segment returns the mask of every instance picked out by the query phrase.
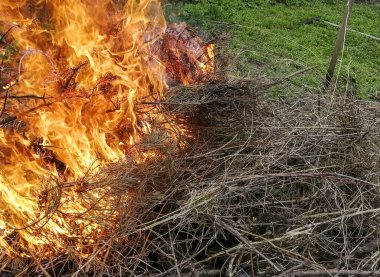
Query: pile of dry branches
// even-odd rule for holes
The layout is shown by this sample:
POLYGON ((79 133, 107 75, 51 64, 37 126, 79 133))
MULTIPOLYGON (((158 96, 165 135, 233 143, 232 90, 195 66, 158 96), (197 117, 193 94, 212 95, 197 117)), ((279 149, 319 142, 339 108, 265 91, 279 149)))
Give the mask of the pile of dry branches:
MULTIPOLYGON (((45 198, 46 218, 59 209, 61 191, 70 186, 80 187, 92 210, 106 209, 103 218, 99 212, 81 215, 86 222, 95 222, 105 230, 96 238, 78 238, 67 242, 67 251, 47 259, 37 253, 30 253, 30 258, 9 257, 0 251, 0 276, 90 276, 341 276, 379 276, 380 251, 377 246, 380 233, 380 203, 379 166, 380 144, 378 102, 358 101, 353 92, 346 90, 340 95, 297 95, 286 99, 268 100, 267 91, 274 86, 284 83, 303 70, 279 80, 258 79, 228 80, 222 78, 205 84, 175 87, 170 90, 166 98, 158 102, 141 102, 139 106, 156 105, 161 113, 173 116, 191 130, 193 139, 184 138, 187 149, 180 153, 170 150, 160 135, 159 126, 138 148, 162 149, 162 157, 141 165, 130 159, 110 166, 94 176, 86 176, 75 184, 64 183, 47 186, 45 198), (107 187, 107 192, 101 202, 91 199, 91 191, 107 187), (117 217, 117 221, 109 219, 110 209, 117 217)), ((20 125, 16 117, 5 114, 8 88, 1 88, 0 92, 3 103, 0 119, 0 128, 15 128, 20 125)))
MULTIPOLYGON (((348 90, 343 96, 301 95, 293 98, 268 101, 266 89, 279 81, 258 80, 216 81, 206 84, 173 88, 165 100, 156 103, 164 113, 174 114, 189 124, 194 133, 194 140, 189 142, 186 151, 140 166, 128 161, 108 167, 99 175, 89 178, 86 184, 88 189, 107 186, 111 188, 109 194, 114 209, 122 212, 117 226, 95 243, 87 243, 89 253, 85 259, 70 253, 46 260, 35 258, 3 261, 2 275, 25 274, 33 272, 50 276, 300 276, 380 276, 379 267, 380 255, 377 240, 380 233, 380 216, 379 156, 380 144, 378 102, 358 101, 348 90), (134 201, 120 201, 127 191, 134 201)), ((107 223, 105 218, 96 220, 107 223)))

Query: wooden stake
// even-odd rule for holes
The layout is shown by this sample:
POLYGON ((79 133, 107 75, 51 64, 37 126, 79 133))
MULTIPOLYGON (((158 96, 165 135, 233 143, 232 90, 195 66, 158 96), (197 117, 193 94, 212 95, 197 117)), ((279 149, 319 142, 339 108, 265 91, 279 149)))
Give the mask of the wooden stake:
POLYGON ((344 45, 345 41, 346 34, 348 22, 352 9, 353 4, 354 0, 347 0, 347 3, 344 16, 342 24, 341 24, 337 39, 335 45, 335 47, 330 63, 322 89, 321 93, 325 93, 329 86, 333 77, 338 58, 340 55, 344 45))

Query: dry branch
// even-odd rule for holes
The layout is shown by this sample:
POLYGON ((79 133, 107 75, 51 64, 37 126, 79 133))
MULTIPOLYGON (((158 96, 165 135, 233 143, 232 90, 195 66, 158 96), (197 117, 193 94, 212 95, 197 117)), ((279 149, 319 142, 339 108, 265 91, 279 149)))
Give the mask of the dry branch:
POLYGON ((294 272, 289 275, 285 275, 283 276, 296 277, 303 277, 322 276, 356 276, 360 277, 362 276, 379 277, 380 275, 380 271, 374 271, 354 270, 342 270, 332 269, 334 270, 306 271, 298 271, 294 272))
MULTIPOLYGON (((254 80, 214 81, 209 83, 171 89, 166 99, 158 104, 162 113, 174 115, 188 124, 194 134, 185 151, 140 165, 130 160, 112 165, 95 176, 90 173, 78 182, 46 186, 46 213, 58 211, 60 203, 59 190, 80 188, 89 204, 89 212, 77 216, 104 226, 107 234, 94 239, 97 243, 85 246, 89 254, 85 260, 71 254, 49 262, 29 261, 30 268, 41 274, 65 276, 101 274, 107 276, 139 275, 166 276, 227 276, 243 272, 258 276, 313 276, 327 274, 377 274, 376 240, 378 236, 380 192, 378 168, 380 164, 380 137, 377 114, 379 103, 337 97, 333 104, 328 97, 308 95, 275 101, 267 101, 266 90, 274 81, 262 78, 254 80), (92 202, 87 192, 105 187, 109 188, 104 196, 109 210, 122 211, 116 228, 109 228, 109 218, 100 216, 92 217, 91 209, 101 209, 101 204, 92 202), (134 201, 125 201, 125 194, 131 195, 134 201), (324 268, 337 268, 337 272, 328 270, 324 268), (322 106, 318 112, 318 100, 322 106)), ((77 244, 87 244, 74 239, 66 243, 75 254, 77 244)), ((17 272, 22 270, 4 261, 6 271, 17 272)), ((148 143, 142 142, 138 147, 153 147, 148 143)), ((155 146, 160 145, 158 135, 155 146)), ((7 122, 3 118, 0 125, 7 122)))

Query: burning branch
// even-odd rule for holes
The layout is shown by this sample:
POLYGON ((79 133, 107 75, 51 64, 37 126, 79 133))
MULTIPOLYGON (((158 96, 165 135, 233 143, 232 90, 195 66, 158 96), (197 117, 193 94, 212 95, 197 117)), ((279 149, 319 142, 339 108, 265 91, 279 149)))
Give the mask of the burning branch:
POLYGON ((73 68, 71 68, 71 72, 66 80, 62 86, 64 90, 68 89, 70 83, 75 76, 81 68, 87 65, 88 65, 88 61, 86 61, 73 68))
POLYGON ((6 107, 8 98, 12 98, 13 97, 9 95, 10 91, 10 89, 16 85, 16 82, 12 82, 11 84, 6 86, 4 90, 4 87, 2 87, 3 92, 5 92, 5 96, 4 96, 2 108, 0 112, 0 119, 3 116, 6 110, 6 107))
POLYGON ((5 118, 0 120, 0 127, 8 124, 16 120, 18 118, 15 116, 9 116, 5 118))
POLYGON ((12 25, 4 34, 0 36, 0 43, 4 43, 4 41, 3 41, 6 36, 11 32, 13 28, 18 27, 18 25, 12 25))

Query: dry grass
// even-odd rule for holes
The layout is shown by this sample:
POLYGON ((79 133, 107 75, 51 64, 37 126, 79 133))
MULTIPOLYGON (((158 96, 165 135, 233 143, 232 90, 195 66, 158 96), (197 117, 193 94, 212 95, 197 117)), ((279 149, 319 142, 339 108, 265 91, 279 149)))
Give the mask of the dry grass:
MULTIPOLYGON (((89 258, 79 259, 74 250, 63 255, 46 260, 39 259, 3 261, 3 276, 18 274, 61 276, 273 276, 317 276, 330 274, 376 276, 380 259, 378 244, 380 213, 379 157, 378 102, 357 101, 348 91, 344 97, 307 95, 276 101, 266 101, 265 90, 270 84, 266 79, 226 81, 173 89, 166 100, 158 104, 163 112, 175 114, 190 124, 196 138, 185 152, 140 166, 127 162, 111 166, 98 176, 87 181, 88 188, 111 186, 107 199, 113 199, 112 208, 123 212, 116 226, 95 243, 81 242, 89 254, 89 258), (133 196, 134 201, 122 201, 126 192, 133 196)), ((107 218, 95 218, 100 222, 107 226, 107 218)))

